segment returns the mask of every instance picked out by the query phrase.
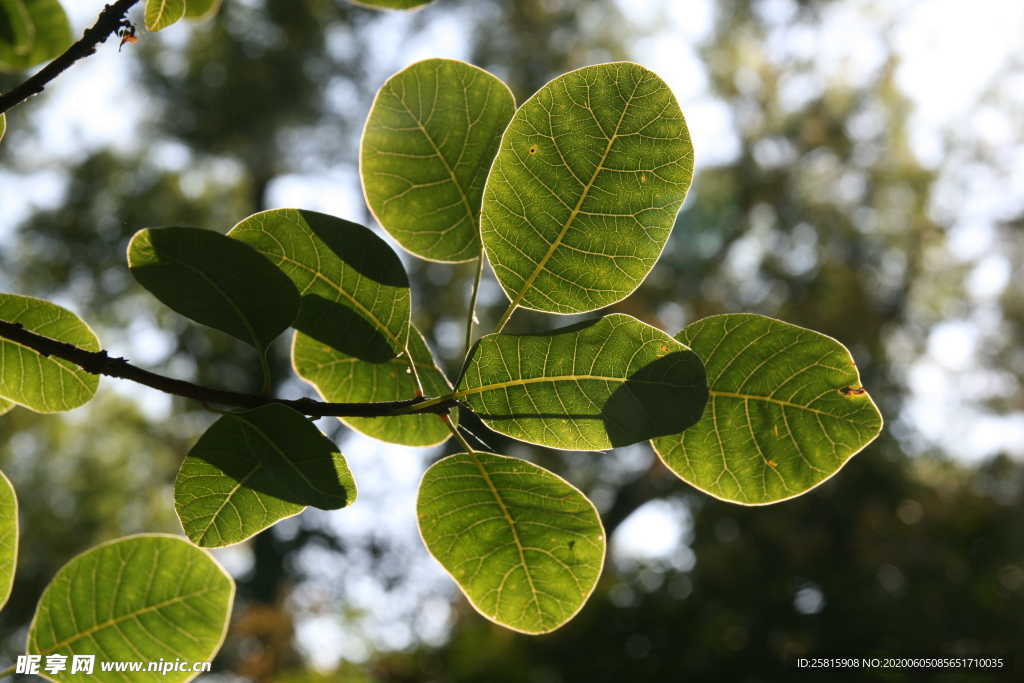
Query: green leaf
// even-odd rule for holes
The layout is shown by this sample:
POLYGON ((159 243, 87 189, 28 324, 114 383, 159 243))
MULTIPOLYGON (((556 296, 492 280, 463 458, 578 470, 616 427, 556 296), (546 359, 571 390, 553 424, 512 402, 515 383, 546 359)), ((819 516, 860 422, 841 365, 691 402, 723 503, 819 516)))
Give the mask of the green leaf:
POLYGON ((395 9, 404 10, 413 9, 428 4, 434 0, 348 0, 353 4, 370 8, 379 9, 395 9))
POLYGON ((222 0, 186 0, 185 17, 194 20, 200 20, 208 18, 217 12, 222 4, 222 0))
POLYGON ((23 0, 0 0, 0 62, 6 62, 5 55, 25 55, 30 51, 35 39, 35 28, 28 10, 23 0))
POLYGON ((145 26, 147 30, 152 32, 159 31, 177 22, 185 16, 186 6, 186 0, 147 0, 144 14, 145 26))
POLYGON ((676 338, 690 346, 704 362, 709 380, 709 402, 699 423, 682 433, 653 440, 653 446, 665 464, 683 480, 719 499, 749 505, 769 504, 801 495, 834 475, 852 457, 877 437, 882 427, 882 417, 870 396, 863 390, 854 360, 843 345, 826 335, 752 313, 712 316, 689 325, 676 338))
POLYGON ((481 218, 482 242, 496 275, 513 306, 563 314, 592 311, 621 300, 637 288, 658 260, 691 181, 694 154, 687 128, 675 96, 657 75, 639 65, 623 62, 587 67, 552 80, 519 108, 506 131, 484 190, 481 218))
POLYGON ((5 114, 0 114, 0 141, 2 141, 6 131, 6 119, 5 114))
POLYGON ((569 621, 582 607, 591 594, 602 571, 606 547, 605 534, 596 508, 579 490, 553 473, 526 461, 488 453, 458 453, 433 464, 423 476, 417 500, 418 525, 426 547, 454 579, 476 610, 495 623, 523 633, 536 634, 551 632, 569 621))
POLYGON ((185 532, 192 541, 203 547, 218 547, 240 542, 283 519, 299 514, 308 506, 329 510, 342 508, 352 503, 356 496, 356 485, 343 457, 335 445, 301 414, 281 404, 271 404, 252 410, 223 416, 207 430, 183 462, 175 483, 175 507, 185 532))
POLYGON ((3 472, 0 472, 0 610, 5 606, 10 596, 13 585, 17 560, 19 531, 18 522, 18 504, 15 490, 3 472))
POLYGON ((12 402, 8 401, 4 399, 0 399, 0 416, 1 416, 12 410, 16 405, 12 402))
MULTIPOLYGON (((301 310, 294 326, 297 330, 293 347, 293 360, 300 375, 313 382, 336 401, 362 401, 368 396, 395 396, 395 400, 415 397, 415 388, 400 377, 400 364, 409 367, 410 323, 410 301, 409 282, 399 258, 385 242, 363 226, 315 212, 285 209, 260 212, 240 222, 228 235, 250 245, 270 259, 295 283, 302 295, 301 310), (346 374, 381 382, 381 386, 365 386, 345 381, 346 374), (391 363, 402 356, 401 363, 391 363)), ((439 431, 430 430, 434 435, 409 434, 401 443, 442 438, 439 431)), ((401 438, 394 427, 384 426, 374 433, 401 438)), ((423 350, 415 355, 419 363, 433 363, 423 350)), ((427 371, 425 381, 440 379, 427 371)), ((426 424, 421 417, 416 422, 426 424)))
POLYGON ((424 259, 445 262, 462 262, 480 257, 479 216, 484 183, 497 150, 500 138, 515 110, 514 96, 505 84, 491 74, 464 62, 447 59, 431 59, 415 63, 391 77, 377 93, 362 136, 360 170, 367 202, 379 224, 408 251, 424 259))
POLYGON ((376 362, 389 360, 405 350, 409 335, 410 305, 409 281, 400 260, 385 242, 363 226, 320 213, 290 209, 279 209, 258 213, 243 220, 228 233, 230 237, 250 245, 265 256, 292 280, 302 296, 299 316, 294 325, 297 330, 349 356, 376 362))
MULTIPOLYGON (((40 355, 35 351, 5 339, 0 339, 0 397, 40 413, 49 413, 70 410, 88 402, 96 392, 99 378, 64 360, 40 355)), ((55 304, 36 298, 10 294, 0 294, 0 320, 20 324, 27 330, 52 339, 68 343, 85 350, 95 352, 101 350, 99 340, 85 322, 69 311, 55 304)))
POLYGON ((135 234, 128 247, 129 268, 137 281, 171 309, 196 321, 227 333, 262 350, 295 320, 299 307, 299 295, 292 282, 264 257, 247 245, 210 230, 173 227, 141 230, 135 234))
MULTIPOLYGON (((40 599, 29 631, 27 653, 49 655, 93 654, 101 661, 211 661, 222 644, 228 623, 234 592, 234 581, 206 552, 178 537, 144 534, 109 542, 78 555, 58 572, 40 599)), ((193 672, 133 673, 130 681, 187 681, 195 676, 193 672)), ((120 672, 102 672, 98 662, 90 680, 122 683, 130 678, 120 672)), ((51 678, 58 681, 82 679, 66 670, 51 678)))
MULTIPOLYGON (((54 58, 66 50, 73 42, 72 29, 66 13, 58 0, 0 0, 7 12, 0 11, 0 16, 7 16, 6 32, 8 36, 19 35, 15 42, 9 43, 0 35, 0 69, 13 70, 23 70, 54 58), (26 29, 24 23, 24 12, 26 12, 32 29, 26 29), (20 24, 20 28, 14 28, 15 23, 20 24)), ((0 18, 0 34, 4 32, 4 19, 0 18)))
POLYGON ((520 440, 564 450, 597 450, 626 445, 682 430, 698 421, 708 396, 703 367, 695 353, 663 332, 624 314, 614 314, 540 335, 487 335, 478 342, 454 397, 465 401, 491 429, 520 440))
MULTIPOLYGON (((416 397, 417 385, 406 358, 395 358, 377 363, 345 355, 305 335, 298 334, 293 347, 293 364, 298 375, 316 387, 325 401, 364 403, 404 400, 416 397)), ((451 436, 449 430, 436 413, 387 417, 365 418, 339 418, 347 425, 367 435, 385 442, 422 447, 441 444, 451 436)), ((439 396, 450 393, 451 385, 436 364, 420 332, 414 328, 410 331, 409 350, 427 396, 439 396)), ((452 410, 452 419, 458 414, 452 410)))

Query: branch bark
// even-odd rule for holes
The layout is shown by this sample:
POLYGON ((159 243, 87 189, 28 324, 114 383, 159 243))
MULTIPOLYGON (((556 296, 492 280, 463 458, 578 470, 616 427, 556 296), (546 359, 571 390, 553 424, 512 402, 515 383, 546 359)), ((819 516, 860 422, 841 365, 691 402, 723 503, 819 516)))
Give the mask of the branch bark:
POLYGON ((373 403, 327 403, 306 398, 298 399, 286 399, 230 391, 207 387, 161 375, 136 367, 123 358, 112 357, 105 351, 93 352, 28 331, 19 323, 0 321, 0 338, 4 338, 30 349, 46 357, 61 358, 92 374, 124 379, 170 394, 211 404, 244 408, 254 408, 269 404, 279 403, 311 417, 380 417, 424 413, 443 415, 458 403, 454 400, 440 400, 421 397, 400 401, 373 403), (430 403, 417 410, 418 404, 429 402, 430 403))
POLYGON ((129 9, 141 0, 119 0, 115 3, 106 5, 93 26, 85 31, 81 39, 72 45, 62 54, 41 70, 10 91, 0 96, 0 113, 4 113, 20 103, 42 92, 49 83, 79 60, 95 53, 98 45, 117 32, 120 23, 129 9))

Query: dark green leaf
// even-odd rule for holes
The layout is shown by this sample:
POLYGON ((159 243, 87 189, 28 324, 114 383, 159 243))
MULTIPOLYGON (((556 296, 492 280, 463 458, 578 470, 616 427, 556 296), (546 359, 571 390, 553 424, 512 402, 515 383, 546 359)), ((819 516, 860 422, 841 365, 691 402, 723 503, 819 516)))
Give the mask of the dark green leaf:
POLYGON ((530 634, 550 633, 570 620, 586 603, 602 571, 606 547, 605 534, 596 508, 577 488, 547 470, 523 460, 486 453, 458 453, 436 463, 427 470, 420 485, 417 504, 418 524, 427 549, 446 569, 475 608, 488 619, 514 630, 530 634))
POLYGON ((327 215, 302 210, 280 209, 258 213, 243 220, 228 233, 230 237, 250 245, 265 256, 292 280, 302 297, 299 317, 294 324, 297 330, 335 349, 342 354, 374 362, 384 362, 404 352, 409 335, 410 303, 409 282, 400 260, 387 244, 365 227, 327 215))
MULTIPOLYGON (((35 351, 4 339, 0 339, 0 397, 40 413, 49 413, 70 410, 88 402, 96 392, 99 378, 64 360, 40 355, 35 351)), ((44 300, 12 294, 0 294, 0 320, 21 324, 26 330, 94 352, 100 350, 100 343, 88 325, 70 311, 44 300)))
POLYGON ((145 26, 148 31, 159 31, 177 22, 185 16, 186 6, 186 0, 146 0, 144 17, 145 21, 145 26))
MULTIPOLYGON (((314 212, 294 210, 273 210, 251 216, 232 229, 229 236, 249 244, 270 259, 295 283, 302 295, 292 359, 299 374, 310 381, 335 402, 358 402, 374 395, 382 400, 397 400, 415 397, 416 387, 402 374, 410 365, 409 283, 399 258, 387 244, 364 226, 314 212), (359 378, 360 382, 348 381, 349 377, 359 378)), ((428 417, 393 422, 381 420, 370 431, 385 438, 402 439, 402 443, 436 442, 445 436, 434 426, 427 426, 428 417), (395 425, 419 424, 416 433, 399 434, 395 425)), ((424 382, 447 386, 439 374, 426 371, 424 382)), ((433 364, 425 347, 412 355, 422 364, 433 364)), ((364 429, 370 424, 353 422, 364 429)))
POLYGON ((17 560, 19 531, 18 520, 18 502, 13 486, 4 474, 0 471, 0 610, 5 606, 10 595, 14 579, 17 560))
POLYGON ((663 332, 624 314, 614 314, 542 335, 489 335, 479 340, 454 397, 464 400, 491 429, 523 441, 569 450, 596 450, 635 443, 656 436, 676 433, 698 421, 708 396, 703 367, 695 354, 663 332))
POLYGON ((72 30, 67 15, 58 0, 20 0, 21 8, 17 7, 18 3, 7 0, 0 0, 7 10, 6 16, 11 17, 7 30, 8 35, 20 34, 22 42, 8 43, 0 35, 0 69, 15 70, 26 69, 56 57, 67 49, 73 42, 72 30), (23 22, 26 10, 32 28, 27 34, 25 28, 14 28, 13 22, 23 22), (27 35, 31 38, 30 48, 26 48, 27 35))
POLYGON ((461 262, 480 257, 479 216, 484 181, 498 148, 500 138, 515 110, 514 96, 505 84, 491 74, 464 62, 446 59, 430 59, 416 63, 391 77, 379 90, 367 120, 361 144, 361 175, 367 202, 380 224, 407 250, 424 259, 446 262, 461 262))
POLYGON ((481 217, 482 240, 490 263, 513 306, 565 314, 594 310, 621 300, 638 287, 660 256, 691 181, 694 156, 687 127, 673 93, 657 75, 634 63, 614 63, 583 68, 554 79, 520 107, 507 129, 485 187, 481 217))
POLYGON ((877 437, 883 427, 880 412, 861 385, 858 370, 848 350, 836 340, 818 333, 756 314, 716 315, 693 323, 676 336, 691 347, 706 365, 710 398, 700 422, 680 434, 654 439, 653 446, 666 465, 685 481, 720 499, 750 505, 772 503, 798 496, 833 476, 849 459, 877 437))
MULTIPOLYGON (((74 558, 59 571, 43 593, 29 631, 27 650, 29 654, 96 655, 99 661, 136 661, 181 660, 190 662, 211 661, 224 639, 234 595, 234 581, 206 552, 177 537, 149 534, 125 538, 98 546, 74 558)), ((131 682, 189 681, 195 673, 172 671, 165 675, 159 672, 132 674, 131 682)), ((130 679, 122 672, 102 672, 98 663, 90 680, 122 683, 130 679)), ((58 681, 77 681, 83 677, 65 671, 51 678, 58 681)))
POLYGON ((175 506, 185 532, 192 541, 203 547, 224 546, 240 542, 283 519, 301 513, 308 505, 323 509, 339 509, 352 503, 357 495, 355 483, 342 455, 334 444, 300 413, 279 404, 272 404, 252 410, 223 416, 207 430, 183 462, 175 483, 175 506))
MULTIPOLYGON (((417 386, 406 357, 396 358, 381 362, 364 361, 341 353, 302 334, 298 334, 293 349, 293 362, 297 374, 315 386, 326 401, 363 403, 393 401, 415 398, 417 386)), ((365 434, 383 441, 410 446, 434 446, 450 438, 450 431, 437 414, 422 414, 390 417, 364 418, 341 418, 344 423, 365 434)), ((409 339, 409 350, 427 396, 439 396, 451 392, 451 385, 436 364, 420 332, 413 327, 409 339)))
POLYGON ((138 282, 173 310, 198 322, 223 331, 262 350, 295 320, 299 307, 299 295, 293 284, 269 261, 246 244, 209 230, 173 227, 142 230, 135 234, 128 248, 128 266, 138 282))

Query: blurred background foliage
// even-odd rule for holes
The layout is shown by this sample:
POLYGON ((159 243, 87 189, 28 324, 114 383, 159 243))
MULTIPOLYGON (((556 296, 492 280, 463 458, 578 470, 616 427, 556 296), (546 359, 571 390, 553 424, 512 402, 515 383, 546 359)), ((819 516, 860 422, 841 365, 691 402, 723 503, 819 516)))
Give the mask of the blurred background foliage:
MULTIPOLYGON (((708 4, 705 30, 664 36, 674 2, 653 2, 641 12, 613 0, 441 0, 423 11, 396 19, 333 0, 228 0, 214 21, 145 37, 113 64, 131 84, 117 143, 46 153, 48 95, 13 110, 0 154, 0 184, 20 176, 54 187, 50 200, 8 206, 0 220, 0 287, 68 304, 97 328, 108 347, 154 369, 220 386, 255 391, 260 378, 253 353, 224 335, 189 325, 141 293, 123 264, 131 233, 148 225, 192 225, 225 230, 247 214, 306 197, 306 208, 351 207, 345 218, 367 222, 355 174, 358 136, 374 92, 389 73, 454 42, 466 59, 505 78, 520 102, 553 76, 590 63, 642 56, 652 41, 701 67, 683 103, 720 118, 721 140, 696 137, 697 178, 662 260, 639 292, 615 307, 674 333, 689 321, 720 312, 756 311, 823 331, 848 345, 888 423, 883 435, 828 483, 797 500, 763 508, 742 508, 710 499, 675 479, 642 446, 606 454, 542 452, 470 425, 493 450, 535 460, 571 479, 598 503, 613 547, 599 590, 575 621, 549 637, 526 637, 502 630, 475 614, 418 545, 411 515, 416 474, 442 453, 380 447, 321 421, 351 459, 363 494, 353 511, 305 514, 219 555, 240 582, 232 630, 210 680, 299 681, 789 681, 803 656, 1002 656, 1010 668, 1001 672, 858 672, 857 680, 1024 680, 1024 429, 1024 292, 1014 277, 1024 262, 1024 201, 1009 176, 1020 167, 1024 138, 1021 64, 1008 60, 968 108, 988 118, 963 120, 927 145, 915 144, 914 107, 899 77, 899 15, 851 0, 724 0, 708 4), (844 39, 835 18, 852 10, 877 33, 866 67, 827 64, 814 46, 844 39), (398 461, 412 484, 401 487, 379 459, 398 461), (999 210, 974 209, 983 193, 1003 195, 999 210), (997 145, 984 132, 999 124, 1011 133, 997 145)), ((24 541, 13 600, 0 616, 0 651, 5 662, 19 652, 38 594, 69 556, 100 541, 138 531, 180 532, 172 511, 172 481, 180 459, 212 417, 201 408, 109 383, 89 407, 58 418, 15 411, 0 419, 0 464, 21 494, 24 541)), ((457 364, 472 265, 446 266, 405 259, 414 283, 417 322, 449 369, 457 364)), ((289 378, 288 343, 281 342, 275 358, 280 394, 310 391, 289 378)), ((493 280, 482 293, 484 331, 505 307, 493 280)), ((565 319, 520 312, 512 325, 523 331, 567 324, 565 319)), ((50 89, 70 87, 74 70, 50 89)))

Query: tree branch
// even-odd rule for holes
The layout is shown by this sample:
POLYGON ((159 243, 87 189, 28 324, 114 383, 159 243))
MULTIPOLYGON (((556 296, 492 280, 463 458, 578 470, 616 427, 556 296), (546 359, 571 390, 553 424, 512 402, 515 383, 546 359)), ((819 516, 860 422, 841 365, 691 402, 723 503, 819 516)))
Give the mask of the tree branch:
POLYGON ((84 32, 83 37, 41 70, 10 91, 0 96, 0 113, 4 113, 20 103, 42 92, 47 85, 76 62, 94 53, 98 45, 117 32, 121 22, 128 10, 141 0, 119 0, 115 3, 106 5, 95 24, 84 32))
POLYGON ((134 366, 124 359, 109 356, 106 351, 93 352, 28 331, 19 323, 0 321, 0 336, 35 351, 43 356, 61 358, 92 374, 108 376, 132 381, 166 393, 207 403, 244 408, 253 408, 276 403, 290 407, 308 416, 321 417, 379 417, 423 413, 445 414, 458 403, 454 399, 442 400, 421 397, 400 401, 373 403, 327 403, 305 398, 293 400, 215 389, 163 376, 134 366), (416 406, 429 400, 430 404, 417 411, 416 406))

